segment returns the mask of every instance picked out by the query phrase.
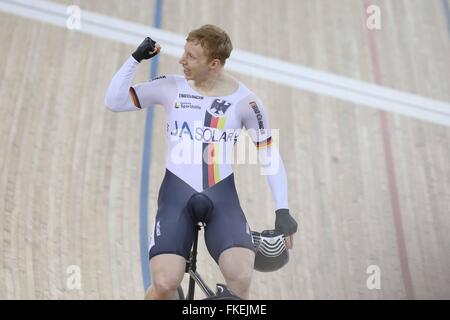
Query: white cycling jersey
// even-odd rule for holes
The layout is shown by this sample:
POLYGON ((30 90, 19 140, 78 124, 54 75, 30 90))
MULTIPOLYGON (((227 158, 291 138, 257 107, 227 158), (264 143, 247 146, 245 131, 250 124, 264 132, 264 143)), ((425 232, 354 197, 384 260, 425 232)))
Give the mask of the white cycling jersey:
POLYGON ((139 63, 131 56, 114 76, 108 89, 105 99, 105 104, 108 109, 119 112, 140 110, 158 104, 164 106, 167 117, 167 130, 168 146, 166 164, 166 168, 199 192, 213 186, 232 173, 233 151, 234 145, 237 141, 241 128, 245 127, 258 150, 258 154, 265 167, 270 168, 267 172, 268 181, 276 204, 276 209, 288 208, 288 199, 287 180, 284 166, 276 146, 272 142, 271 132, 265 110, 263 105, 256 95, 240 82, 237 90, 232 94, 225 96, 205 96, 194 90, 183 76, 173 75, 164 75, 147 82, 131 86, 132 79, 139 63))

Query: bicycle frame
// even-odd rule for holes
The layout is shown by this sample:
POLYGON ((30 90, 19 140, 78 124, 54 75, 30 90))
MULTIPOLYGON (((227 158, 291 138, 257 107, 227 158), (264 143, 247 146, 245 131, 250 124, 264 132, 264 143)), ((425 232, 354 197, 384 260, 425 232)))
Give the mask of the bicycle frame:
POLYGON ((204 223, 200 222, 195 226, 195 232, 193 246, 190 255, 189 259, 186 264, 185 272, 189 274, 190 277, 189 282, 189 286, 188 291, 186 295, 186 300, 193 300, 195 291, 195 284, 197 284, 201 289, 206 296, 207 297, 211 297, 215 295, 215 294, 208 286, 204 281, 196 270, 197 254, 198 236, 199 232, 204 225, 204 223))

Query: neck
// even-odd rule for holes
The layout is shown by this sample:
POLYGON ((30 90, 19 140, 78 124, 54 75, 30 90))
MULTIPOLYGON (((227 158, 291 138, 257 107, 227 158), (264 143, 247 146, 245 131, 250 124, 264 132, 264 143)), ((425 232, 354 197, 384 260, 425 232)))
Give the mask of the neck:
POLYGON ((225 76, 222 71, 218 71, 220 72, 213 73, 206 76, 205 78, 199 79, 194 80, 194 84, 197 89, 199 89, 204 92, 209 92, 216 88, 220 82, 224 81, 225 77, 225 76))

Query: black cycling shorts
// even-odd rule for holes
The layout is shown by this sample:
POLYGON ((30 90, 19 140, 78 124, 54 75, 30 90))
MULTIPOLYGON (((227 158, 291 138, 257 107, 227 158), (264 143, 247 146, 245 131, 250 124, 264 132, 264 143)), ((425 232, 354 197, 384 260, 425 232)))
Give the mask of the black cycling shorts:
MULTIPOLYGON (((195 225, 186 207, 187 202, 196 191, 184 181, 167 169, 159 191, 158 202, 158 208, 153 229, 150 238, 149 258, 166 253, 176 254, 182 256, 187 260, 193 243, 195 231, 195 225)), ((210 198, 214 205, 214 209, 205 228, 205 242, 209 252, 217 264, 220 256, 224 250, 234 247, 243 247, 254 251, 254 247, 250 229, 240 205, 234 182, 234 173, 202 192, 210 198)))

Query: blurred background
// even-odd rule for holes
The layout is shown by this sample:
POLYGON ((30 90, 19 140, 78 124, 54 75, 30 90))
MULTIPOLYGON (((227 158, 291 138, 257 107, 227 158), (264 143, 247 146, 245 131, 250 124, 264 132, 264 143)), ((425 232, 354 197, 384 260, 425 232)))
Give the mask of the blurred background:
MULTIPOLYGON (((289 264, 275 273, 255 273, 251 289, 252 299, 450 299, 450 12, 448 0, 215 0, 130 0, 52 1, 0 0, 0 299, 142 299, 150 281, 146 256, 148 237, 156 212, 156 200, 165 169, 166 147, 166 118, 161 106, 136 112, 113 113, 104 108, 103 99, 112 76, 147 35, 163 45, 159 58, 141 64, 133 83, 147 81, 152 75, 183 73, 178 61, 188 31, 207 23, 216 24, 228 32, 235 48, 226 68, 258 95, 266 106, 272 128, 279 129, 278 145, 288 174, 290 211, 299 223, 289 264)), ((253 230, 274 228, 274 204, 267 181, 256 164, 234 165, 240 203, 253 230)), ((209 285, 224 281, 216 264, 207 252, 201 233, 198 270, 209 285)), ((204 297, 198 289, 196 298, 204 297)))

